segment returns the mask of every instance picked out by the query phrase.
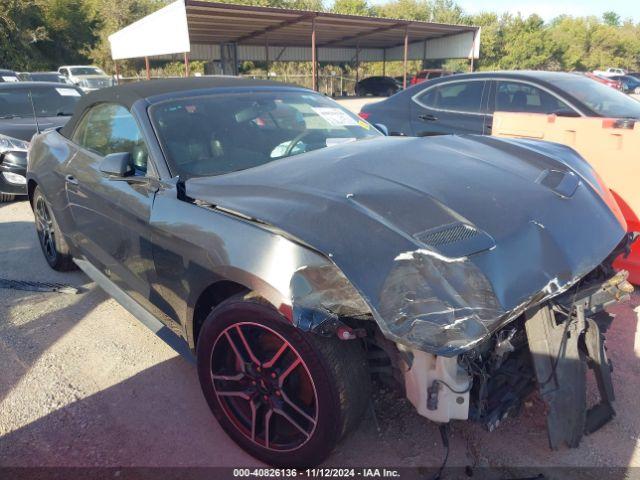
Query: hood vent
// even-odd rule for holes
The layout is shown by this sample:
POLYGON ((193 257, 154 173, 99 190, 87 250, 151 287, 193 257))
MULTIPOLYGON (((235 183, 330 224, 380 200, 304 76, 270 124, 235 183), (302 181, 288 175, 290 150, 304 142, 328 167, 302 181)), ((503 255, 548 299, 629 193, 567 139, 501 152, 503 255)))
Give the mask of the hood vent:
POLYGON ((470 255, 490 248, 494 246, 495 242, 491 236, 473 226, 463 223, 453 223, 417 233, 413 237, 424 245, 435 249, 447 256, 456 258, 470 255))
POLYGON ((540 176, 538 180, 539 183, 550 189, 560 196, 565 198, 569 198, 573 196, 580 183, 580 179, 572 172, 566 172, 555 170, 545 170, 540 176))

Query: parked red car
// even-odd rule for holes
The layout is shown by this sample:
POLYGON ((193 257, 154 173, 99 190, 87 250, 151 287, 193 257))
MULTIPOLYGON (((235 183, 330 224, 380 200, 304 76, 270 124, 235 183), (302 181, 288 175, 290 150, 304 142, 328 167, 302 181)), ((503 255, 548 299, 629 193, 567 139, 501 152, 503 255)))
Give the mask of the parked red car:
POLYGON ((410 84, 413 85, 423 82, 430 79, 437 78, 454 74, 455 72, 448 71, 441 69, 423 69, 411 78, 410 84))
POLYGON ((623 90, 623 85, 621 81, 612 79, 613 78, 604 77, 591 73, 586 72, 584 75, 592 79, 608 86, 617 90, 623 90))

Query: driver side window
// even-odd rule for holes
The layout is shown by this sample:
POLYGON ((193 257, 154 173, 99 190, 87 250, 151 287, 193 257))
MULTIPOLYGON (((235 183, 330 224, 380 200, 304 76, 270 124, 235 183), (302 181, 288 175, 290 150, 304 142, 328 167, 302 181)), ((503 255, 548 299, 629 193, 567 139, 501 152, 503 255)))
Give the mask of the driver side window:
POLYGON ((109 103, 102 103, 92 107, 81 120, 73 134, 72 141, 80 146, 101 156, 105 156, 109 154, 127 152, 131 154, 134 166, 138 174, 146 174, 147 168, 148 152, 140 131, 135 120, 129 111, 121 105, 109 103))
POLYGON ((534 113, 543 113, 570 112, 574 110, 559 99, 544 91, 532 85, 516 82, 502 81, 498 81, 496 86, 495 107, 495 111, 534 113))

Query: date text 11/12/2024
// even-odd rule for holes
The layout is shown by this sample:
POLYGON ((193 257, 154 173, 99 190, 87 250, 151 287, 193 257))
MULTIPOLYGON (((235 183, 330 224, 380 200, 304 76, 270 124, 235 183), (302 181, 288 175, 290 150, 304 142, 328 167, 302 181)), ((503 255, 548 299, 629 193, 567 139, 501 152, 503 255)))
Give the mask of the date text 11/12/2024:
POLYGON ((291 469, 267 468, 247 469, 233 469, 233 476, 238 478, 247 477, 257 477, 262 478, 271 477, 292 478, 296 477, 307 478, 355 478, 359 477, 366 478, 396 478, 401 476, 398 470, 383 468, 313 468, 301 470, 291 469))

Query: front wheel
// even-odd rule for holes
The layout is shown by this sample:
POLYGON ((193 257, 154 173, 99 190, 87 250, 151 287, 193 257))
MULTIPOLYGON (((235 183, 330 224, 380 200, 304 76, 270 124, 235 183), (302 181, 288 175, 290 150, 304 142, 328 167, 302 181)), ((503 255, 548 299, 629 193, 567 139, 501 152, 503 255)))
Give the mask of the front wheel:
POLYGON ((300 468, 315 466, 326 458, 340 439, 357 424, 367 405, 369 393, 369 379, 363 349, 355 341, 341 341, 336 338, 323 338, 304 333, 292 326, 271 306, 254 299, 235 297, 224 302, 212 311, 202 327, 197 346, 198 374, 205 397, 212 411, 227 434, 242 448, 257 459, 274 466, 300 468))

